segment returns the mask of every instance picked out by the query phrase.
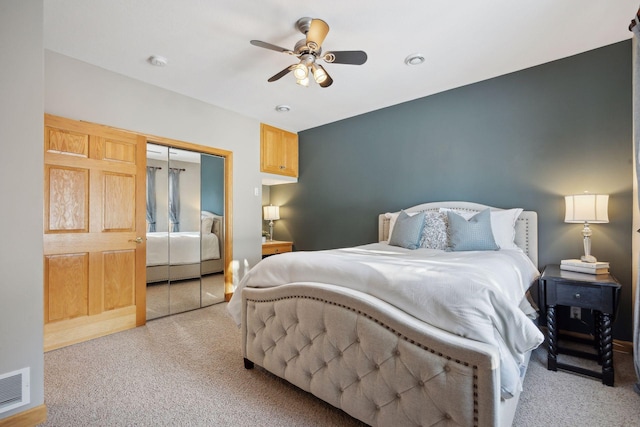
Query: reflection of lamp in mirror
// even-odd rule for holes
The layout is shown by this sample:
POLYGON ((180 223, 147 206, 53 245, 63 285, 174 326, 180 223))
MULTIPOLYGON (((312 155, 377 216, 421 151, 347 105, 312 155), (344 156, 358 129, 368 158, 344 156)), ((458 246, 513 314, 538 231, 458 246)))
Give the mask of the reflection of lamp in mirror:
POLYGON ((583 262, 597 262, 596 258, 590 254, 591 250, 591 244, 590 240, 592 233, 588 223, 608 223, 608 195, 596 194, 584 194, 565 196, 566 211, 565 212, 565 223, 585 223, 582 231, 584 247, 584 256, 580 257, 583 262))
POLYGON ((279 206, 268 205, 270 206, 264 206, 263 210, 264 216, 264 220, 269 220, 269 240, 273 242, 273 220, 280 220, 279 211, 279 206))

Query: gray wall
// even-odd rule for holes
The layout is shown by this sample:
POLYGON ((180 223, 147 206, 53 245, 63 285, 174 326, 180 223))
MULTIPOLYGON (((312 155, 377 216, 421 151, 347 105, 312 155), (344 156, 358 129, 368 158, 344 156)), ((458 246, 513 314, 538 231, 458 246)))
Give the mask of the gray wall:
POLYGON ((0 414, 1 419, 44 403, 43 312, 43 145, 43 0, 3 0, 0 4, 0 57, 2 61, 0 72, 0 141, 2 148, 0 159, 0 194, 2 198, 2 238, 0 242, 0 375, 30 366, 30 404, 0 414))
MULTIPOLYGON (((582 254, 581 224, 564 224, 564 195, 590 191, 610 194, 610 223, 593 225, 592 252, 598 259, 610 261, 612 273, 623 283, 622 301, 614 331, 615 338, 631 341, 632 337, 631 316, 632 154, 631 41, 626 41, 575 56, 312 129, 300 133, 300 175, 298 183, 271 187, 271 203, 281 205, 281 220, 276 222, 276 238, 293 240, 296 250, 314 250, 369 243, 377 239, 377 213, 397 210, 427 201, 464 200, 500 207, 521 207, 539 213, 539 267, 582 254)), ((566 326, 581 331, 581 324, 566 326)))

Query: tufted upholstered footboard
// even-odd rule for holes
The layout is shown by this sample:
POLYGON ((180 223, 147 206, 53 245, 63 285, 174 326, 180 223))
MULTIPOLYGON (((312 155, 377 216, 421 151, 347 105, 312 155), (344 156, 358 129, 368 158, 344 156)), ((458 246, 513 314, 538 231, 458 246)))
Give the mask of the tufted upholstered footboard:
MULTIPOLYGON (((368 424, 385 426, 444 425, 477 426, 510 425, 513 414, 505 415, 500 398, 498 351, 492 346, 463 338, 428 325, 384 302, 360 292, 337 286, 310 283, 285 285, 273 288, 246 288, 242 290, 242 329, 245 366, 250 368, 254 363, 368 424)), ((515 409, 516 397, 514 402, 506 401, 515 409)))

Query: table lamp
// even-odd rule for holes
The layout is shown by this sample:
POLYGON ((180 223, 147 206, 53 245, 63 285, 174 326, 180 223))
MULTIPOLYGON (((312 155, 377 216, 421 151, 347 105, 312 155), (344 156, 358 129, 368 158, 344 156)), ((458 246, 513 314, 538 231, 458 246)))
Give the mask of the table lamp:
POLYGON ((581 257, 581 261, 593 263, 598 261, 595 257, 591 255, 591 242, 590 240, 592 233, 588 223, 608 223, 608 195, 598 194, 584 194, 580 194, 565 196, 565 202, 566 206, 565 215, 565 223, 585 223, 582 231, 584 247, 584 256, 581 257))
POLYGON ((264 219, 269 221, 269 240, 273 242, 273 220, 280 220, 279 211, 279 206, 268 205, 263 207, 264 219))

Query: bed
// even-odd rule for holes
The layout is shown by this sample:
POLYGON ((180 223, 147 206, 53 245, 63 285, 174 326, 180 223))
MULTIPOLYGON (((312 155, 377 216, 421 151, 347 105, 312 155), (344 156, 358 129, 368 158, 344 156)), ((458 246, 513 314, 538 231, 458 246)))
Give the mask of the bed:
POLYGON ((499 209, 467 202, 439 202, 419 205, 399 212, 379 215, 379 243, 333 250, 282 254, 262 260, 242 278, 228 306, 228 311, 241 328, 245 367, 259 366, 370 425, 414 425, 509 426, 513 420, 530 352, 542 343, 543 335, 534 323, 535 311, 527 296, 528 289, 537 279, 537 213, 518 209, 499 209), (449 250, 438 248, 444 238, 449 250), (414 238, 422 217, 418 241, 414 238), (443 238, 441 222, 447 227, 443 238))
POLYGON ((222 247, 224 241, 223 228, 223 217, 206 211, 201 212, 201 231, 170 232, 150 232, 146 233, 147 243, 146 263, 147 267, 147 283, 154 283, 169 280, 184 280, 199 277, 203 275, 223 272, 222 247))

